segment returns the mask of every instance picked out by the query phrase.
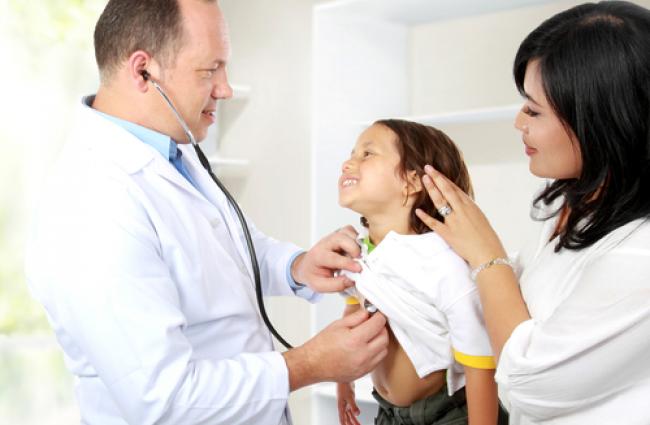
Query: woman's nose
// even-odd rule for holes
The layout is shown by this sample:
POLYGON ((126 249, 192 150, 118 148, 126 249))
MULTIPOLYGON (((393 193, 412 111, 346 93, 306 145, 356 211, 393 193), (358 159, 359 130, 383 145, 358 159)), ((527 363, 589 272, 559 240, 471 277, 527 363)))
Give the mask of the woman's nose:
POLYGON ((522 109, 517 114, 515 118, 514 125, 515 128, 523 133, 526 133, 528 128, 526 122, 526 116, 522 109))

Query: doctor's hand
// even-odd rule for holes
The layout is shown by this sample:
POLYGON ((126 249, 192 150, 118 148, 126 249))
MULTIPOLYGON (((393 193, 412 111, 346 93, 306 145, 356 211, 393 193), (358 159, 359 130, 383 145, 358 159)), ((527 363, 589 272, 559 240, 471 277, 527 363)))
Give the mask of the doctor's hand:
POLYGON ((303 345, 282 353, 286 362, 289 373, 289 382, 291 391, 319 382, 351 382, 373 370, 377 365, 387 354, 388 336, 386 328, 386 318, 380 313, 376 313, 371 316, 363 309, 359 310, 332 323, 303 345))
POLYGON ((344 276, 334 276, 335 271, 343 269, 353 272, 361 272, 361 266, 352 259, 360 256, 360 248, 356 241, 357 231, 349 225, 321 239, 310 250, 294 259, 291 270, 292 276, 297 283, 307 285, 316 292, 339 292, 355 284, 350 279, 344 276))

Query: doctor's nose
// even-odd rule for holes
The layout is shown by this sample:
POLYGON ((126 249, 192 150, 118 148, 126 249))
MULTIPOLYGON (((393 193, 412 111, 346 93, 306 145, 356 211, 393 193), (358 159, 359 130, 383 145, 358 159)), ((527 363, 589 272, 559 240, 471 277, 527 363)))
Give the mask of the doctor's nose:
POLYGON ((229 83, 225 69, 222 74, 215 83, 211 94, 214 99, 228 99, 232 98, 233 94, 233 90, 229 83))

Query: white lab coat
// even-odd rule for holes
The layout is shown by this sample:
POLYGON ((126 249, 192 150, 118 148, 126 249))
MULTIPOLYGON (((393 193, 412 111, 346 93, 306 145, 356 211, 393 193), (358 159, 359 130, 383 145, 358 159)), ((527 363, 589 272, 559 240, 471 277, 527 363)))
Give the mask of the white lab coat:
MULTIPOLYGON (((145 424, 289 424, 287 407, 289 393, 287 368, 282 355, 273 350, 271 337, 258 312, 249 257, 241 228, 231 207, 199 163, 190 145, 180 146, 188 171, 207 197, 201 194, 158 152, 86 106, 81 106, 68 144, 49 184, 28 248, 26 273, 34 295, 42 302, 65 355, 66 364, 77 379, 76 391, 83 423, 107 425, 145 424)), ((264 236, 251 225, 266 295, 293 295, 286 276, 286 265, 299 248, 264 236)), ((315 294, 303 288, 301 296, 311 300, 315 294)))

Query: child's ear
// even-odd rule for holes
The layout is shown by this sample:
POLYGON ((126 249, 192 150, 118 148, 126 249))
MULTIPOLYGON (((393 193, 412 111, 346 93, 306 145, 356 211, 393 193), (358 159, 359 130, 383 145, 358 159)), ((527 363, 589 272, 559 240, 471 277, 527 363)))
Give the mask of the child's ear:
POLYGON ((422 181, 415 170, 411 170, 407 172, 407 189, 409 195, 415 194, 423 190, 422 181))

